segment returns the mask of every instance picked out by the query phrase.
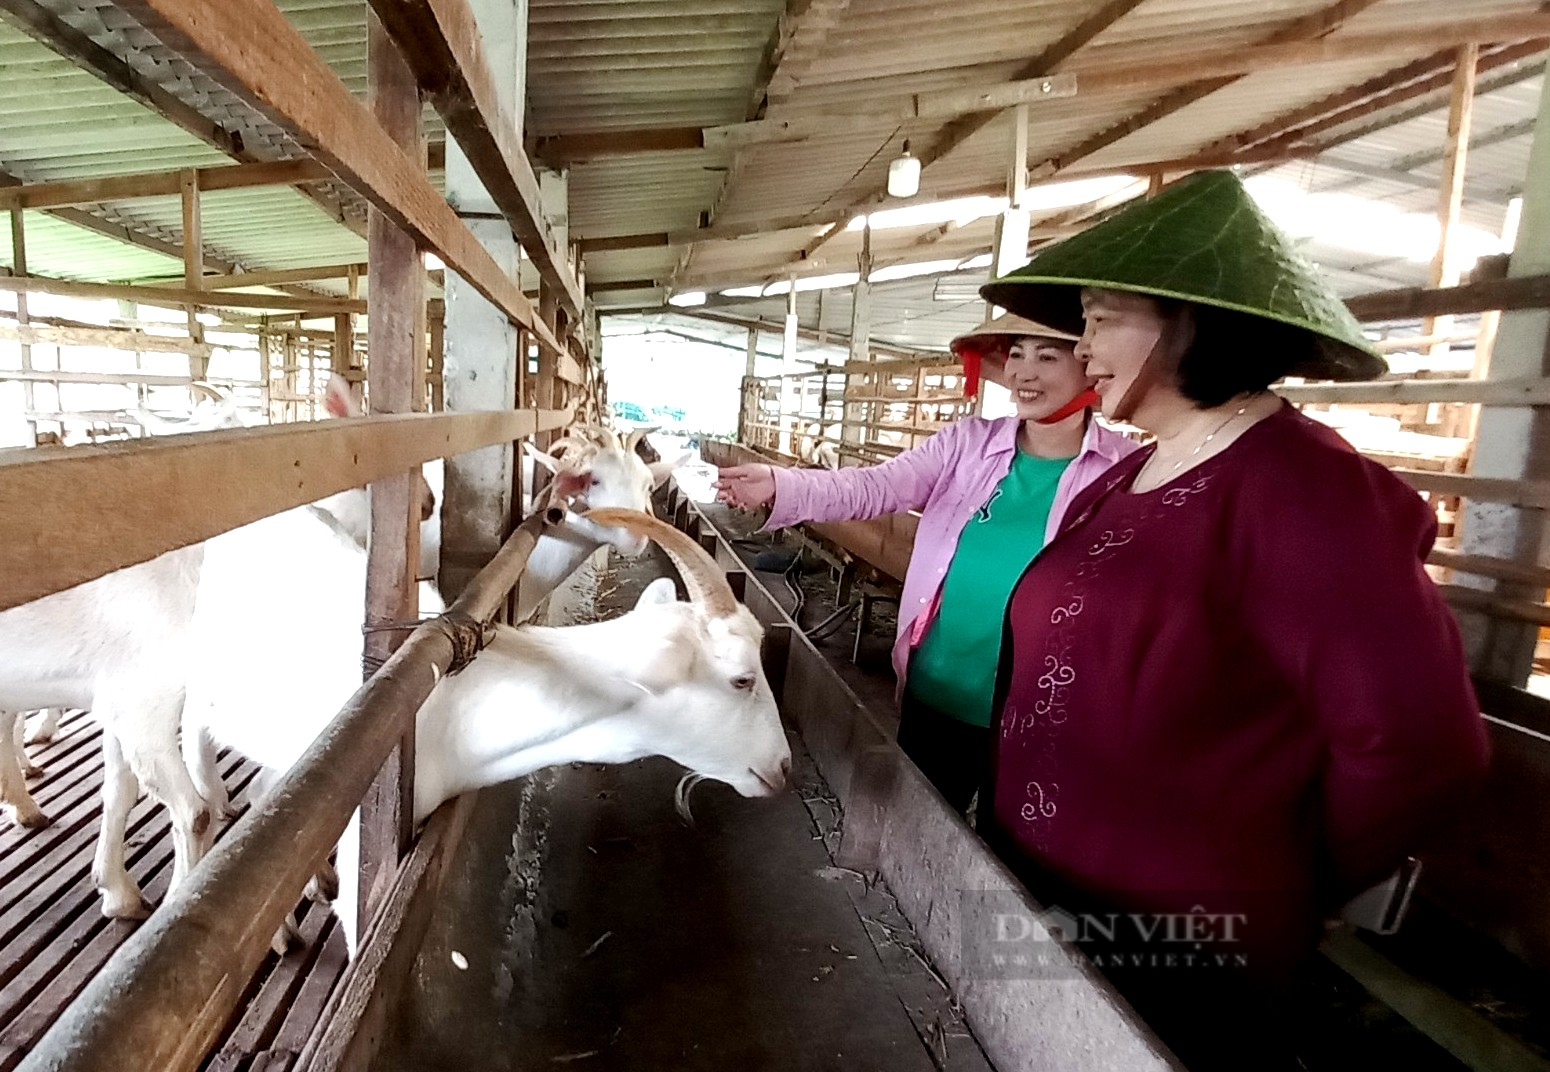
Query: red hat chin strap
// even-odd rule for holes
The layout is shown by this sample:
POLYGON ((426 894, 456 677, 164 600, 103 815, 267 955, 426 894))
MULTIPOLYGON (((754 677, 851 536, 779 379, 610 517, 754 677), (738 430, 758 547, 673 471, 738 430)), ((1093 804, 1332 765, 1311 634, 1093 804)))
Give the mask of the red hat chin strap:
POLYGON ((979 390, 981 375, 981 353, 974 351, 967 350, 961 355, 964 372, 964 397, 971 398, 976 396, 979 390))
POLYGON ((1036 423, 1043 425, 1055 424, 1078 412, 1098 405, 1100 400, 1097 394, 1093 389, 1089 388, 1080 393, 1059 409, 1045 418, 1038 419, 1036 423))

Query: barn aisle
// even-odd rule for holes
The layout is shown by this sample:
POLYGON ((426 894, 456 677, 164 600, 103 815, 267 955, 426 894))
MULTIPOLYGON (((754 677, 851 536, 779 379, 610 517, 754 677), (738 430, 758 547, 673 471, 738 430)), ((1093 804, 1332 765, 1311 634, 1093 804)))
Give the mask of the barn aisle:
MULTIPOLYGON (((681 768, 660 758, 617 768, 571 767, 484 792, 417 967, 411 996, 377 1067, 386 1070, 544 1069, 801 1070, 983 1070, 989 1066, 909 939, 908 926, 889 906, 885 889, 867 887, 854 873, 835 868, 807 805, 824 792, 797 744, 795 788, 772 800, 744 800, 725 787, 704 784, 692 795, 694 826, 683 823, 671 800, 681 768)), ((568 613, 585 617, 588 592, 608 616, 627 608, 662 565, 644 560, 580 579, 581 600, 568 613)))

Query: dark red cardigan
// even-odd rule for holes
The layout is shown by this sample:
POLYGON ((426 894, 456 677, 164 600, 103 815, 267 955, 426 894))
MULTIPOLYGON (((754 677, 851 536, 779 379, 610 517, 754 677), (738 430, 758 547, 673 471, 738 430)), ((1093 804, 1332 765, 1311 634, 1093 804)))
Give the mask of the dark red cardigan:
POLYGON ((1009 604, 993 810, 1002 835, 1041 872, 1119 908, 1156 912, 1244 913, 1257 967, 1273 975, 1311 949, 1323 914, 1388 872, 1458 805, 1487 763, 1487 744, 1454 621, 1421 566, 1436 536, 1435 519, 1414 491, 1379 465, 1359 456, 1335 433, 1287 407, 1251 428, 1227 450, 1155 491, 1133 495, 1126 489, 1151 450, 1132 455, 1100 478, 1072 503, 1061 532, 1026 573, 1009 604))

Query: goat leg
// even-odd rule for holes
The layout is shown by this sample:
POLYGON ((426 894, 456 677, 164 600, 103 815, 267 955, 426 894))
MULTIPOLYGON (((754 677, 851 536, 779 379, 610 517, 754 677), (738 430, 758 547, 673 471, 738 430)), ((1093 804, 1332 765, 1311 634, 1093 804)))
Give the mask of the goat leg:
POLYGON ((101 912, 109 919, 145 919, 152 909, 125 865, 125 841, 128 815, 139 797, 139 782, 126 760, 119 739, 104 728, 102 740, 104 767, 103 796, 103 819, 92 870, 94 881, 103 897, 101 912))
POLYGON ((300 946, 305 942, 295 919, 294 913, 289 913, 271 939, 271 947, 276 954, 281 957, 285 957, 291 948, 300 946))
POLYGON ((26 734, 24 743, 31 744, 41 744, 53 741, 57 733, 63 712, 63 708, 47 708, 39 712, 40 716, 26 734))
POLYGON ((330 906, 338 896, 340 883, 338 874, 331 862, 325 860, 305 888, 305 896, 316 904, 326 907, 330 906))
POLYGON ((34 830, 48 824, 48 819, 37 806, 26 786, 24 767, 25 752, 21 742, 22 715, 18 712, 0 712, 0 809, 17 825, 34 830))

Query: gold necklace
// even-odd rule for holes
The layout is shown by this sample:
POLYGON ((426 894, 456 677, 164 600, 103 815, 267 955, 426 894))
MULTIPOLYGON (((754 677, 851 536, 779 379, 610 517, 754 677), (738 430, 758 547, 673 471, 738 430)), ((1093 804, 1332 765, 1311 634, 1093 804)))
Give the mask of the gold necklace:
MULTIPOLYGON (((1183 466, 1188 461, 1199 455, 1204 448, 1226 429, 1228 425, 1238 418, 1244 415, 1253 403, 1251 399, 1229 416, 1200 442, 1189 455, 1176 461, 1163 479, 1171 479, 1183 466)), ((1148 459, 1138 477, 1144 476, 1157 456, 1155 450, 1153 455, 1148 459)))

